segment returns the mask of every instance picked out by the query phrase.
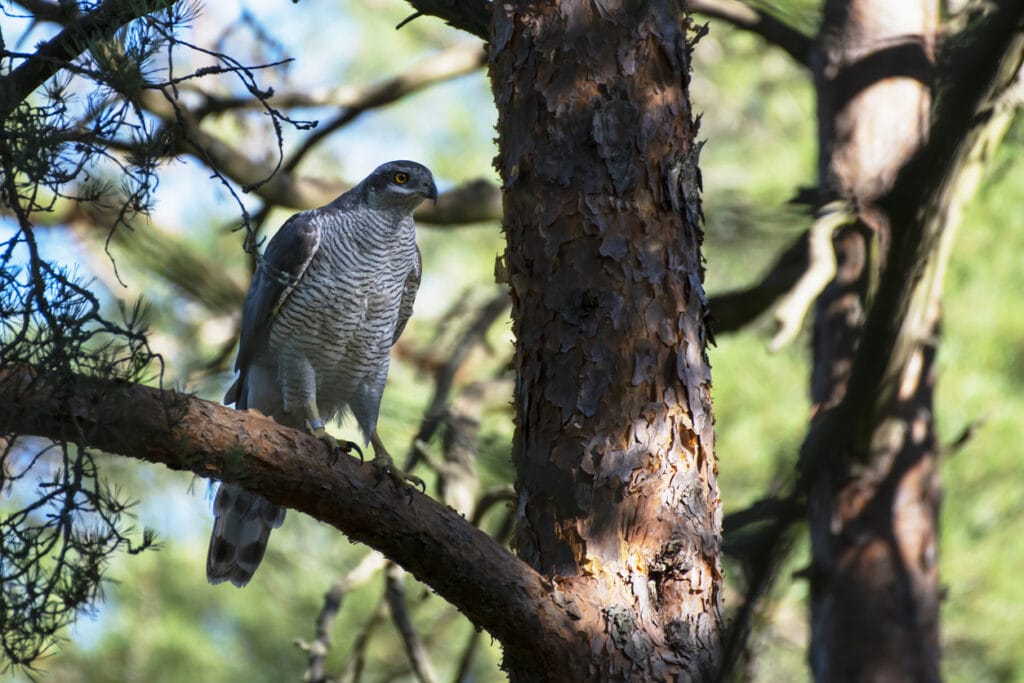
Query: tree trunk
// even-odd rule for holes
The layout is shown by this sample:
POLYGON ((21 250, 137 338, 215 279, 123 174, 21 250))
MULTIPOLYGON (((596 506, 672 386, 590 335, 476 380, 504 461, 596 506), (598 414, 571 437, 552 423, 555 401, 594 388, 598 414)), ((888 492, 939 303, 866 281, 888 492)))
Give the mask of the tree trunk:
MULTIPOLYGON (((834 443, 828 462, 808 463, 813 569, 811 573, 812 667, 817 681, 939 681, 938 592, 936 530, 939 498, 933 413, 934 339, 920 346, 904 369, 898 394, 877 416, 869 434, 856 434, 855 443, 834 443)), ((812 391, 816 420, 825 417, 845 396, 853 359, 860 342, 872 273, 883 267, 892 233, 902 230, 874 203, 892 189, 898 171, 926 140, 933 73, 933 37, 938 17, 935 0, 893 3, 886 0, 832 0, 826 2, 816 77, 819 97, 820 181, 825 200, 837 196, 855 201, 859 220, 834 236, 838 273, 819 298, 815 325, 812 391)), ((929 333, 938 334, 938 303, 930 301, 924 317, 929 333)))
POLYGON ((718 666, 721 627, 720 504, 716 479, 701 254, 698 147, 687 91, 690 52, 689 23, 672 0, 645 2, 563 0, 495 3, 490 74, 499 113, 499 169, 504 185, 505 268, 512 294, 518 382, 515 393, 517 426, 512 455, 518 474, 518 518, 515 545, 520 557, 550 578, 587 621, 604 625, 600 632, 582 633, 571 660, 553 663, 506 653, 505 666, 513 680, 709 680, 718 666))

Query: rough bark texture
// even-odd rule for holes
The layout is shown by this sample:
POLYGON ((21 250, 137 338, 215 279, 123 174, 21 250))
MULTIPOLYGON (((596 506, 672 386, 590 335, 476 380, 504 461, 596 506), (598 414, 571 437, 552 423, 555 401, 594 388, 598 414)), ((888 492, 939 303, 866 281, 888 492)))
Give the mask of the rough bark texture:
POLYGON ((506 251, 504 268, 512 290, 518 383, 515 394, 517 427, 512 456, 518 472, 518 521, 516 548, 521 558, 551 578, 583 620, 601 625, 567 646, 565 662, 506 656, 505 665, 514 680, 708 680, 718 665, 721 623, 720 520, 706 344, 696 132, 687 94, 689 61, 688 22, 670 0, 642 2, 563 0, 556 2, 495 2, 490 73, 499 113, 499 169, 504 184, 506 251))
MULTIPOLYGON (((812 541, 812 667, 817 681, 939 681, 938 594, 936 526, 939 500, 932 401, 934 340, 921 344, 902 371, 900 389, 865 432, 832 444, 827 462, 810 463, 809 506, 812 541)), ((875 202, 893 188, 898 172, 925 142, 928 128, 937 6, 933 0, 893 3, 886 0, 835 0, 826 3, 816 78, 819 92, 820 182, 827 195, 855 200, 860 221, 835 236, 838 275, 822 294, 817 304, 812 389, 816 420, 823 419, 844 398, 861 336, 872 271, 885 266, 885 255, 893 234, 906 226, 892 224, 875 202)), ((938 302, 929 302, 923 326, 926 336, 938 333, 938 302)))

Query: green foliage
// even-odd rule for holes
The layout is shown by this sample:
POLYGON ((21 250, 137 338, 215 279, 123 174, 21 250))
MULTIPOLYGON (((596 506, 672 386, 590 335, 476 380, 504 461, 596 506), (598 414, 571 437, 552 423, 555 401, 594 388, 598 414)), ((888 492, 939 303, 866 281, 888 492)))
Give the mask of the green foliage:
POLYGON ((1019 187, 1024 180, 1024 168, 1019 162, 1024 140, 1024 126, 1019 118, 995 159, 991 176, 962 224, 947 280, 943 338, 940 348, 937 406, 940 429, 945 443, 953 442, 967 428, 978 422, 963 447, 947 452, 942 463, 944 494, 941 547, 941 578, 948 592, 942 611, 946 669, 950 681, 1024 681, 1024 654, 1017 645, 1024 636, 1024 615, 1010 606, 1022 604, 1024 589, 1017 569, 1024 560, 1024 504, 1019 485, 1019 444, 1024 443, 1024 320, 1019 311, 1024 295, 1024 233, 1020 221, 1019 187))

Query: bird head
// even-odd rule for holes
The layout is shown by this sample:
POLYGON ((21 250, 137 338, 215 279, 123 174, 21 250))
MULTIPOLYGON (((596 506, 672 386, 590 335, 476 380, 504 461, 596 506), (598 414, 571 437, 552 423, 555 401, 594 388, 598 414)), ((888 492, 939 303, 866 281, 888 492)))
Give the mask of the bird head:
POLYGON ((368 205, 375 208, 387 208, 411 211, 425 199, 437 200, 437 189, 430 170, 418 163, 405 160, 386 162, 373 171, 363 182, 368 205))

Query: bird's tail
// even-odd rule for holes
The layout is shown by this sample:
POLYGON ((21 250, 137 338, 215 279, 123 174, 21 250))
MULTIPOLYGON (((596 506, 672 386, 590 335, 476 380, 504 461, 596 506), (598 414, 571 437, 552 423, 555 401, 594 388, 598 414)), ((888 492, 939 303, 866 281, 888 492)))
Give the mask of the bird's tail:
POLYGON ((250 493, 235 485, 224 483, 219 487, 214 504, 215 521, 211 536, 207 560, 207 579, 212 584, 217 584, 229 579, 236 587, 244 587, 252 577, 263 557, 271 530, 280 527, 285 517, 285 508, 274 505, 262 497, 250 493))

